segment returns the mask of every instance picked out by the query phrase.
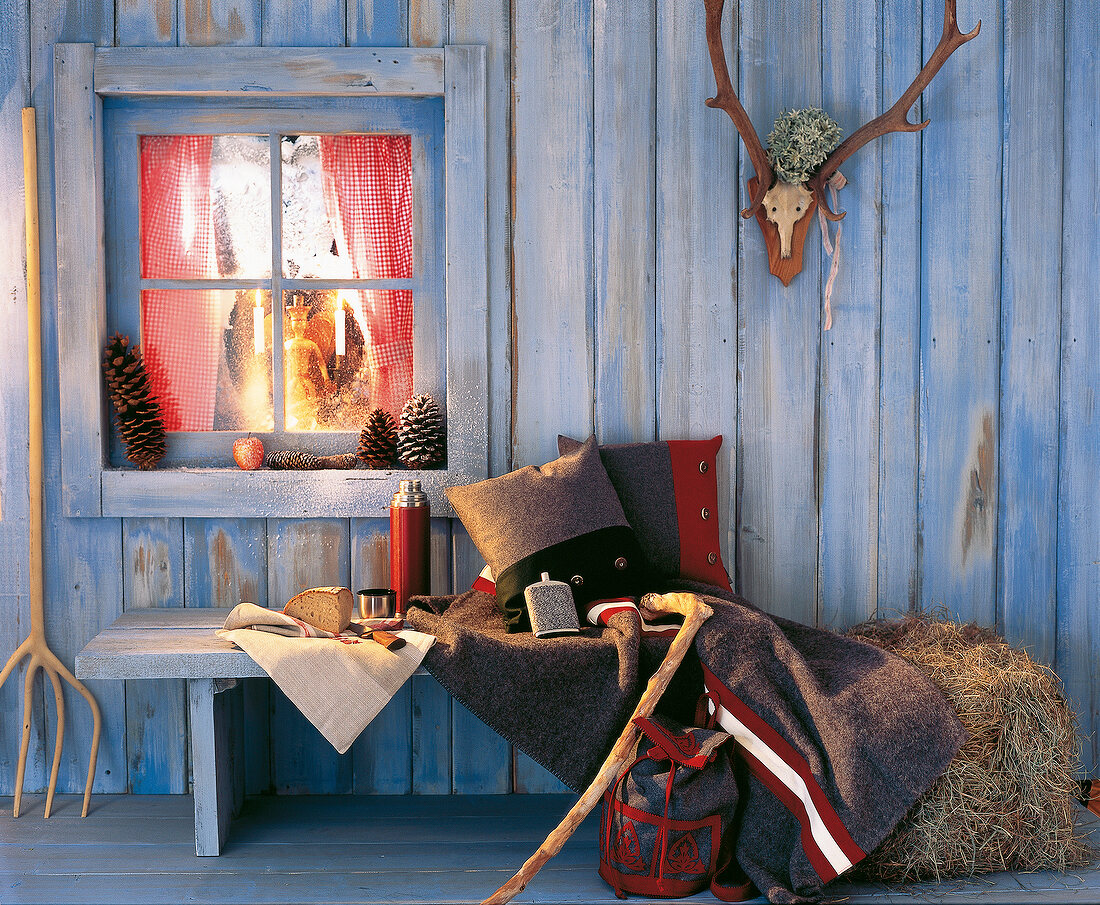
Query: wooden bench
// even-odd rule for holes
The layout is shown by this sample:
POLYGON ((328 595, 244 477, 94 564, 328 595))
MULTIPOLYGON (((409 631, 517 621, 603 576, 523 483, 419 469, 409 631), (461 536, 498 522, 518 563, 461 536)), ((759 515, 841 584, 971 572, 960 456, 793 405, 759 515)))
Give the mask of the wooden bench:
POLYGON ((219 696, 243 678, 266 677, 266 673, 245 652, 215 635, 215 630, 223 625, 229 609, 207 608, 140 609, 126 613, 92 639, 76 657, 75 672, 80 679, 186 679, 190 721, 195 825, 196 855, 219 856, 234 809, 241 805, 240 783, 230 739, 230 718, 219 696))

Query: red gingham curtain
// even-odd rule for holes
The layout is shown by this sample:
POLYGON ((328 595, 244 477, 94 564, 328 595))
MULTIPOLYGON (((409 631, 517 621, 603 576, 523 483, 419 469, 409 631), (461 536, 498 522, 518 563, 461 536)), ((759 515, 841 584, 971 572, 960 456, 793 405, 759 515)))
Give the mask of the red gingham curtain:
MULTIPOLYGON (((217 278, 218 274, 210 202, 211 136, 141 136, 141 169, 140 228, 142 278, 150 279, 217 278)), ((160 399, 165 429, 171 431, 212 430, 213 426, 220 350, 220 309, 216 290, 146 290, 142 295, 141 318, 143 354, 154 393, 160 399)))
MULTIPOLYGON (((346 136, 321 136, 321 154, 325 201, 339 253, 350 260, 355 279, 395 279, 412 277, 412 228, 411 141, 409 135, 350 135, 346 136)), ((412 293, 402 290, 366 290, 359 293, 366 320, 366 358, 371 390, 371 403, 398 417, 405 402, 412 394, 413 360, 413 324, 412 293)))

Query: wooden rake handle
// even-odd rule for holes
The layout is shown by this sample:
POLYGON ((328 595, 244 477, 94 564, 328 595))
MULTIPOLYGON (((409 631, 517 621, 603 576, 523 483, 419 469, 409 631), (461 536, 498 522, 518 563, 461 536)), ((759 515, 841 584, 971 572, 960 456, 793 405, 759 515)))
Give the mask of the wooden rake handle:
POLYGON ((634 722, 636 718, 651 716, 658 702, 683 659, 701 625, 714 612, 697 595, 686 593, 674 593, 665 595, 648 594, 640 601, 644 616, 679 614, 685 616, 684 621, 657 671, 652 675, 638 704, 596 777, 564 818, 514 876, 484 901, 481 905, 504 905, 518 895, 550 859, 556 855, 595 806, 626 765, 640 734, 634 722))

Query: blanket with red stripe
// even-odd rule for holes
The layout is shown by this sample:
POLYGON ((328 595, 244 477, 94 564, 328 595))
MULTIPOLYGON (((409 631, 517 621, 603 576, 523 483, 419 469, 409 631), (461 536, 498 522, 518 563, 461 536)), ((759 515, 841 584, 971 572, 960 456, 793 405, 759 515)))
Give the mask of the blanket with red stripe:
MULTIPOLYGON (((690 726, 696 714, 732 735, 737 744, 726 746, 735 761, 737 784, 723 804, 736 815, 722 845, 731 870, 743 872, 771 902, 791 903, 817 900, 824 886, 873 850, 944 770, 965 737, 954 710, 930 680, 908 662, 869 644, 767 615, 736 595, 708 586, 679 581, 680 588, 702 594, 714 610, 661 703, 659 711, 690 726)), ((423 598, 408 617, 413 627, 438 636, 423 665, 455 696, 503 736, 579 792, 591 781, 668 647, 667 633, 646 631, 635 611, 620 604, 604 608, 606 624, 589 626, 577 637, 544 641, 504 632, 492 596, 474 590, 459 598, 423 598)))

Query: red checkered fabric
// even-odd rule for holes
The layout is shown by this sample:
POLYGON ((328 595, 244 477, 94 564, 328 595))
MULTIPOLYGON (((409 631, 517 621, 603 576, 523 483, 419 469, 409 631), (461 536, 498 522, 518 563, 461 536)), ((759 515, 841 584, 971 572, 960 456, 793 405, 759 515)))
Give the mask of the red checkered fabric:
MULTIPOLYGON (((339 252, 351 262, 354 277, 361 279, 404 279, 412 276, 412 216, 411 141, 408 135, 321 136, 321 154, 325 200, 339 252)), ((361 290, 360 300, 366 319, 367 363, 371 389, 371 403, 398 417, 406 400, 412 395, 413 357, 413 318, 412 293, 406 290, 361 290)))
MULTIPOLYGON (((211 136, 142 136, 140 215, 141 271, 143 279, 217 278, 218 274, 210 202, 211 136)), ((141 316, 142 351, 154 394, 159 398, 166 431, 211 430, 213 425, 221 342, 220 292, 212 290, 147 290, 142 293, 141 316)))

